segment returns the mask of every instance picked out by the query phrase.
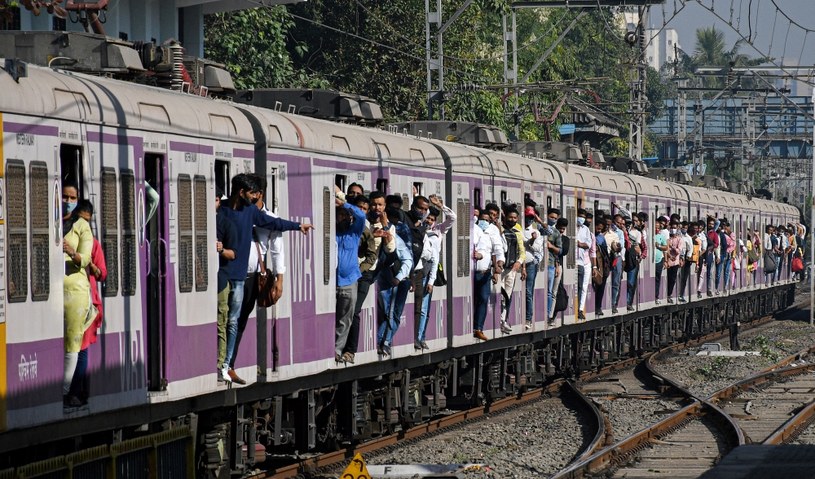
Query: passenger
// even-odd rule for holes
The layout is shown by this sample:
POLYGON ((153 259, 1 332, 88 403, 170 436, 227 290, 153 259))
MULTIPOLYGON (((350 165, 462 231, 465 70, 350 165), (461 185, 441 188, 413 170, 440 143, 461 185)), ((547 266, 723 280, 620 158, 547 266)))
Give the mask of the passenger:
POLYGON ((554 288, 557 267, 560 253, 562 246, 562 240, 560 232, 556 227, 557 222, 560 217, 560 210, 556 208, 549 208, 547 212, 547 225, 549 229, 549 233, 546 244, 548 258, 547 275, 547 290, 548 294, 547 311, 547 319, 550 320, 553 318, 552 314, 556 291, 554 288))
MULTIPOLYGON (((555 279, 553 287, 553 293, 556 297, 558 289, 563 277, 565 258, 569 253, 570 250, 571 240, 566 234, 566 230, 568 226, 568 219, 560 217, 556 223, 556 228, 560 235, 561 243, 561 247, 558 255, 555 274, 555 279)), ((553 323, 556 315, 553 309, 553 316, 550 317, 550 323, 553 323)))
POLYGON ((708 250, 706 226, 707 226, 706 222, 700 219, 697 223, 697 233, 694 239, 694 247, 699 246, 699 256, 696 268, 697 286, 697 298, 702 299, 702 289, 705 283, 704 279, 705 276, 709 276, 707 263, 708 257, 708 250), (703 276, 702 275, 702 270, 704 266, 707 275, 703 276))
MULTIPOLYGON (((426 289, 426 282, 430 272, 430 262, 432 255, 432 249, 428 243, 427 228, 426 220, 429 215, 430 205, 428 198, 417 194, 413 199, 410 210, 404 215, 410 236, 407 238, 410 242, 414 265, 408 289, 405 293, 405 302, 407 298, 407 292, 412 291, 414 298, 414 338, 417 338, 422 315, 422 306, 426 289)), ((401 300, 401 290, 397 300, 401 300)))
POLYGON ((793 256, 797 250, 797 246, 795 238, 795 233, 793 228, 791 224, 788 224, 785 230, 788 247, 784 250, 786 251, 787 269, 787 275, 788 279, 793 279, 792 262, 793 256))
POLYGON ((509 322, 509 314, 515 282, 519 272, 522 282, 526 281, 525 262, 526 253, 524 246, 522 227, 518 224, 519 215, 515 204, 504 208, 503 237, 506 245, 505 254, 505 266, 501 275, 501 332, 508 335, 512 332, 509 322))
MULTIPOLYGON (((765 256, 769 254, 777 263, 778 243, 778 239, 775 235, 775 226, 771 225, 767 225, 764 230, 765 231, 764 238, 764 254, 765 256)), ((764 284, 769 285, 773 284, 775 277, 775 268, 769 271, 766 270, 769 269, 765 259, 763 266, 764 268, 764 284)))
POLYGON ((634 251, 633 255, 629 254, 629 257, 633 259, 633 264, 626 268, 630 268, 627 274, 627 311, 635 311, 633 304, 636 298, 638 278, 639 266, 641 260, 642 244, 644 238, 643 234, 644 226, 640 215, 635 215, 632 219, 632 226, 628 232, 630 247, 634 251))
POLYGON ((674 303, 673 294, 680 268, 684 266, 686 251, 685 243, 682 235, 679 230, 679 224, 672 220, 669 232, 668 248, 665 254, 665 263, 668 269, 667 274, 668 283, 667 284, 667 301, 670 305, 674 303))
POLYGON ((483 330, 486 318, 491 290, 491 282, 492 276, 491 271, 494 256, 493 241, 487 231, 492 226, 489 211, 485 210, 476 210, 477 214, 473 219, 471 227, 471 235, 473 243, 472 255, 474 276, 473 291, 474 314, 473 321, 473 337, 484 341, 488 339, 483 330))
POLYGON ((353 318, 354 309, 356 304, 357 281, 361 276, 358 257, 360 241, 365 226, 365 213, 360 209, 345 201, 345 196, 339 188, 335 186, 337 267, 336 272, 336 309, 335 332, 335 359, 337 363, 344 362, 344 350, 353 318))
MULTIPOLYGON (((88 361, 88 347, 97 341, 99 329, 102 325, 103 317, 102 302, 98 287, 98 283, 106 280, 107 276, 106 262, 101 245, 97 239, 93 237, 93 245, 91 255, 91 260, 87 267, 87 271, 90 287, 92 302, 96 309, 97 313, 93 321, 84 332, 80 351, 78 355, 77 363, 70 389, 68 401, 70 405, 77 405, 77 398, 80 406, 87 404, 89 393, 87 373, 88 361)), ((84 219, 91 225, 93 212, 93 204, 87 200, 79 200, 72 214, 84 219)))
MULTIPOLYGON (((343 354, 343 358, 345 362, 353 363, 358 349, 360 314, 364 303, 369 293, 370 287, 375 281, 384 263, 381 259, 383 256, 395 253, 396 249, 396 230, 394 225, 389 222, 386 214, 385 195, 378 191, 373 191, 369 197, 370 205, 370 210, 367 215, 367 219, 374 241, 374 263, 369 267, 364 266, 367 260, 360 260, 360 270, 362 274, 357 283, 356 303, 353 318, 343 354)), ((363 237, 360 247, 361 252, 363 248, 362 242, 366 242, 364 255, 367 259, 369 246, 363 237)), ((357 196, 357 205, 364 211, 364 203, 360 203, 357 196)))
POLYGON ((784 266, 784 261, 788 244, 785 233, 785 229, 783 225, 779 225, 776 229, 776 233, 778 240, 779 244, 777 254, 777 265, 775 277, 776 283, 782 279, 782 274, 784 266))
MULTIPOLYGON (((718 273, 714 274, 714 270, 718 271, 718 265, 720 261, 719 255, 720 253, 720 238, 717 231, 720 223, 718 219, 708 216, 707 221, 707 251, 706 263, 707 269, 707 297, 713 297, 714 277, 718 277, 718 273)), ((718 278, 714 286, 718 287, 718 278)))
POLYGON ((362 186, 358 183, 352 183, 347 187, 346 198, 349 202, 357 196, 364 196, 364 190, 362 186))
POLYGON ((655 225, 656 233, 654 237, 654 256, 656 269, 655 270, 655 304, 660 305, 662 272, 665 265, 664 258, 664 254, 668 249, 668 245, 669 234, 667 226, 670 221, 668 217, 663 215, 657 218, 655 225))
POLYGON ((648 229, 647 225, 648 219, 648 214, 644 212, 637 213, 641 227, 640 230, 642 237, 640 241, 641 251, 640 255, 640 259, 643 260, 647 259, 648 257, 650 246, 650 242, 648 236, 648 229))
POLYGON ((588 291, 588 286, 591 281, 592 272, 596 267, 594 265, 595 259, 592 255, 595 250, 595 238, 588 226, 586 225, 588 213, 585 209, 579 208, 577 216, 576 245, 577 285, 578 291, 578 306, 577 317, 581 320, 585 320, 585 304, 588 291))
POLYGON ((534 304, 535 282, 540 265, 543 260, 545 239, 548 235, 548 229, 538 215, 535 209, 536 205, 533 200, 527 199, 524 214, 525 222, 526 226, 523 232, 524 242, 526 253, 525 269, 526 273, 525 294, 526 305, 525 316, 525 329, 531 329, 534 321, 534 304))
POLYGON ((93 237, 90 225, 84 218, 72 214, 78 203, 78 189, 76 185, 66 183, 62 188, 63 210, 63 247, 65 266, 65 277, 63 285, 64 320, 64 343, 65 349, 63 387, 63 403, 65 407, 77 407, 81 405, 79 398, 69 396, 71 384, 77 367, 79 353, 82 348, 84 332, 96 318, 96 312, 92 302, 87 267, 92 261, 93 237))
POLYGON ((605 292, 607 281, 610 274, 611 264, 608 244, 605 237, 607 229, 606 215, 598 210, 595 231, 596 259, 596 268, 597 274, 593 274, 593 285, 595 293, 595 317, 603 317, 602 304, 605 292))
MULTIPOLYGON (((281 231, 274 231, 256 226, 253 230, 247 266, 247 273, 244 284, 244 295, 240 312, 234 350, 238 351, 250 315, 255 312, 258 295, 257 276, 261 271, 261 261, 267 272, 267 281, 273 281, 272 292, 272 299, 276 303, 282 295, 284 278, 286 271, 284 244, 281 231), (267 252, 272 264, 266 265, 267 252)), ((264 195, 267 187, 267 179, 261 175, 249 174, 250 179, 257 185, 257 191, 252 195, 251 202, 265 215, 272 218, 279 217, 266 207, 264 195)), ((235 374, 228 377, 238 384, 246 384, 245 380, 235 374)), ((233 354, 227 368, 234 371, 237 354, 233 354)))
POLYGON ((224 364, 227 348, 227 327, 229 315, 229 277, 228 264, 235 259, 235 243, 237 239, 237 231, 234 223, 221 212, 220 206, 222 201, 227 199, 222 190, 216 186, 216 197, 215 201, 216 211, 216 250, 219 260, 219 266, 217 278, 217 333, 218 343, 217 378, 220 383, 232 379, 223 376, 224 364))
POLYGON ((680 284, 679 291, 679 303, 685 303, 688 283, 691 273, 691 269, 693 265, 697 264, 699 256, 699 249, 695 245, 695 224, 683 220, 680 226, 680 234, 682 237, 684 249, 685 250, 684 261, 679 273, 679 280, 680 284))
POLYGON ((493 281, 496 285, 504 270, 505 256, 504 240, 501 232, 500 213, 500 209, 496 203, 488 203, 484 209, 488 214, 493 227, 488 228, 486 232, 490 235, 494 247, 493 256, 495 257, 493 261, 493 281))
POLYGON ((422 301, 415 306, 420 308, 420 314, 414 348, 418 350, 430 349, 425 341, 425 334, 433 290, 441 264, 440 259, 443 240, 448 231, 453 227, 457 218, 455 212, 443 204, 441 198, 432 194, 429 199, 432 204, 425 222, 427 227, 426 240, 430 253, 424 269, 428 272, 423 283, 423 292, 422 301), (443 212, 445 221, 438 223, 439 216, 443 212))
POLYGON ((722 267, 722 287, 721 291, 724 295, 728 293, 731 283, 732 267, 734 252, 736 248, 736 244, 732 236, 729 221, 723 218, 720 235, 720 246, 723 266, 722 267))
POLYGON ((611 237, 607 234, 606 240, 609 245, 611 257, 611 268, 612 296, 611 300, 612 314, 618 314, 618 309, 619 297, 621 289, 622 276, 626 252, 626 246, 628 242, 628 234, 625 228, 625 218, 620 214, 615 214, 611 226, 611 233, 617 238, 611 237))
POLYGON ((394 224, 397 232, 393 237, 396 242, 395 251, 380 257, 381 271, 378 276, 379 288, 379 311, 380 315, 377 336, 378 352, 382 357, 391 355, 392 340, 400 324, 402 312, 410 285, 410 279, 413 268, 413 257, 412 253, 400 234, 398 222, 402 216, 401 210, 388 206, 385 211, 389 223, 394 224))
POLYGON ((245 174, 239 174, 232 178, 232 193, 227 204, 221 204, 221 212, 235 224, 237 235, 235 243, 236 259, 227 266, 230 286, 229 301, 229 316, 227 328, 227 349, 222 371, 222 376, 240 384, 242 380, 229 366, 238 352, 235 346, 238 329, 238 322, 243 303, 245 281, 247 274, 252 238, 253 227, 260 227, 275 231, 293 231, 298 230, 305 234, 312 229, 312 225, 293 222, 269 216, 252 204, 252 199, 256 198, 260 185, 249 176, 245 174))

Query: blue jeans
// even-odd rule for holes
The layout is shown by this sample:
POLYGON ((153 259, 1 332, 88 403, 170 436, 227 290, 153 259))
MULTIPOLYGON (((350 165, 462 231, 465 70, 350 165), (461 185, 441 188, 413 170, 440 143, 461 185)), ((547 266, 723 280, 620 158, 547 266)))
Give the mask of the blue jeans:
POLYGON ((405 279, 396 286, 380 290, 379 295, 379 303, 381 314, 384 315, 379 325, 377 333, 377 344, 390 346, 392 343, 392 339, 399 327, 403 310, 410 287, 410 279, 405 279))
POLYGON ((230 287, 229 298, 229 310, 227 324, 227 349, 224 364, 231 364, 232 359, 237 353, 235 346, 238 329, 238 322, 242 307, 244 292, 245 280, 229 280, 230 287))
POLYGON ((710 293, 713 288, 714 269, 715 263, 715 257, 713 251, 705 254, 706 270, 707 292, 710 293))
POLYGON ((781 274, 783 266, 784 260, 784 255, 782 254, 780 255, 776 255, 776 267, 775 276, 774 274, 775 281, 779 281, 781 278, 781 274))
POLYGON ((484 272, 474 272, 474 331, 483 331, 487 313, 491 288, 491 275, 489 271, 484 272))
POLYGON ((664 266, 664 258, 656 263, 655 280, 655 298, 660 299, 661 289, 662 274, 664 266))
POLYGON ((612 288, 612 293, 611 304, 612 308, 616 308, 618 304, 621 286, 622 275, 623 271, 623 257, 618 257, 616 263, 612 268, 611 272, 612 288))
POLYGON ((552 312, 555 299, 554 285, 555 281, 555 265, 547 266, 548 286, 548 291, 547 318, 552 318, 552 312))
POLYGON ((732 271, 732 259, 729 255, 726 259, 721 262, 724 263, 723 270, 723 289, 727 289, 730 284, 730 279, 732 271))
POLYGON ((636 267, 627 273, 627 306, 632 306, 634 301, 637 286, 639 266, 638 264, 636 267))
POLYGON ((720 259, 720 262, 716 265, 715 288, 718 291, 721 283, 722 275, 726 261, 726 259, 720 259))
POLYGON ((432 292, 426 292, 427 285, 429 280, 429 275, 424 277, 422 284, 423 288, 423 293, 421 305, 421 309, 416 340, 421 342, 425 340, 425 335, 429 311, 429 307, 431 303, 432 296, 432 292))
POLYGON ((533 322, 535 282, 538 270, 538 266, 535 262, 525 264, 527 276, 526 281, 526 314, 525 318, 527 323, 533 322))

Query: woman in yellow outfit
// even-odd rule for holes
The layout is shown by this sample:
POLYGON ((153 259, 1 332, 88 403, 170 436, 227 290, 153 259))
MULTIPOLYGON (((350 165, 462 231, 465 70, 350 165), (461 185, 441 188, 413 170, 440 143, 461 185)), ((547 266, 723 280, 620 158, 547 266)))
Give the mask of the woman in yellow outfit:
POLYGON ((92 232, 87 220, 72 214, 78 200, 78 190, 75 185, 65 184, 63 188, 63 248, 65 263, 64 296, 64 333, 65 355, 63 391, 64 398, 68 393, 75 369, 84 331, 93 319, 89 280, 87 276, 86 268, 90 261, 93 242, 92 232))

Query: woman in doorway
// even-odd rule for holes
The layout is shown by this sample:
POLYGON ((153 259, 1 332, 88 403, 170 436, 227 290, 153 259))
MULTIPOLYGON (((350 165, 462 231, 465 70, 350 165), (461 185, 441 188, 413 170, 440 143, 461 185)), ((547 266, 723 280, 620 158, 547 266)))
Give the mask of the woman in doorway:
POLYGON ((84 332, 96 316, 91 300, 90 285, 86 269, 91 260, 93 237, 90 226, 85 219, 72 214, 78 203, 78 189, 75 185, 66 183, 63 187, 63 248, 65 264, 64 295, 64 337, 65 353, 63 387, 64 407, 77 407, 82 404, 77 398, 69 398, 70 387, 75 372, 84 332))

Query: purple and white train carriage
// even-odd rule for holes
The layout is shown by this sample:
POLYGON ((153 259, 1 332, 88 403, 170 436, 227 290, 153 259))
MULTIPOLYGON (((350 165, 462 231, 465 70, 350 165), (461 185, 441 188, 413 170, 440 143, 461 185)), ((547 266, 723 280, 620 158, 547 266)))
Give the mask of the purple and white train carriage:
MULTIPOLYGON (((63 438, 76 438, 76 445, 105 447, 183 428, 184 448, 201 450, 201 437, 215 437, 224 444, 261 443, 270 452, 304 451, 348 440, 359 440, 419 421, 452 404, 476 404, 543 380, 543 370, 580 368, 656 346, 662 336, 644 333, 674 321, 685 321, 682 331, 693 334, 789 306, 795 286, 785 278, 778 285, 750 284, 739 276, 731 296, 668 306, 654 304, 653 254, 642 265, 635 313, 595 318, 590 287, 586 320, 579 320, 572 304, 553 326, 545 320, 547 269, 536 276, 534 326, 524 329, 524 287, 518 280, 509 318, 513 334, 501 334, 494 301, 484 330, 491 341, 480 342, 472 337, 472 274, 470 232, 473 207, 490 202, 535 200, 541 208, 559 207, 570 221, 568 234, 573 237, 577 208, 612 212, 611 202, 649 214, 648 235, 652 239, 655 215, 675 212, 690 220, 710 215, 730 218, 740 239, 746 229, 798 220, 799 211, 787 205, 728 193, 374 129, 329 122, 248 105, 215 100, 97 77, 30 66, 19 80, 0 70, 0 408, 0 471, 51 455, 68 454, 63 438), (372 292, 364 306, 356 364, 336 365, 333 352, 335 291, 334 188, 352 183, 404 197, 407 206, 412 192, 440 195, 458 214, 458 222, 445 239, 442 256, 449 284, 434 291, 427 331, 428 352, 413 351, 414 301, 410 294, 401 327, 394 340, 393 359, 376 355, 375 332, 377 308, 372 292), (216 381, 216 271, 214 200, 216 184, 228 191, 230 177, 241 172, 258 172, 268 178, 267 202, 281 217, 315 224, 311 235, 287 234, 284 296, 274 308, 258 309, 244 335, 235 368, 251 385, 232 389, 216 381), (73 181, 96 208, 93 228, 105 251, 109 275, 102 288, 105 321, 99 342, 90 348, 91 397, 87 407, 65 411, 62 404, 63 332, 61 181, 73 181), (148 185, 159 194, 157 204, 150 200, 148 185)), ((205 467, 238 469, 256 459, 237 447, 222 456, 205 455, 205 467)), ((565 263, 564 282, 575 300, 576 270, 572 254, 565 263)), ((129 458, 118 445, 117 462, 129 458)))

